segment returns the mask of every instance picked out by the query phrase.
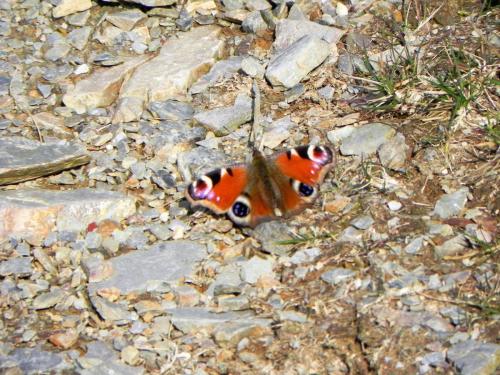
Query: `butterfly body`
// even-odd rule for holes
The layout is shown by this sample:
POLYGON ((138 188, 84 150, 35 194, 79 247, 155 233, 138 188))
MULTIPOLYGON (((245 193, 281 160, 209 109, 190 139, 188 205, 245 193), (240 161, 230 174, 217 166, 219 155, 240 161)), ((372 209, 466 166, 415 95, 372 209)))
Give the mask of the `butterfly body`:
POLYGON ((248 165, 237 165, 227 168, 217 169, 191 183, 186 190, 186 197, 193 206, 204 206, 219 214, 227 213, 230 219, 238 225, 254 226, 261 222, 279 217, 287 217, 298 212, 312 203, 317 196, 319 184, 323 181, 325 174, 334 164, 333 152, 327 146, 314 146, 310 145, 299 147, 282 152, 270 157, 265 157, 260 151, 254 150, 252 162, 248 165))

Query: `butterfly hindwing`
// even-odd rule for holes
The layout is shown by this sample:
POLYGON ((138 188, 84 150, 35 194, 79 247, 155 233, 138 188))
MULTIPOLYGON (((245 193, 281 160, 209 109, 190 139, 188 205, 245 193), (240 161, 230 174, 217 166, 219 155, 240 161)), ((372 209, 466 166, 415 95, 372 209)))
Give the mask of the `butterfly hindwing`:
POLYGON ((245 190, 248 178, 248 172, 245 166, 240 165, 227 168, 216 169, 201 177, 189 185, 186 191, 186 197, 192 205, 197 205, 206 207, 219 214, 226 213, 231 207, 240 194, 245 190))

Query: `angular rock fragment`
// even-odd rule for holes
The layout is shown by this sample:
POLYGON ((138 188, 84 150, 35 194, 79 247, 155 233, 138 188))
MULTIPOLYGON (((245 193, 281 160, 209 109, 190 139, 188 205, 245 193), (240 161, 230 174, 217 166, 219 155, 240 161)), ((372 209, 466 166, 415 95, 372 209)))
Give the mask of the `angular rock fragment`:
POLYGON ((210 330, 224 322, 233 321, 238 321, 238 320, 252 317, 252 313, 248 312, 230 312, 218 313, 212 312, 203 308, 179 308, 175 309, 170 309, 166 311, 171 315, 171 321, 174 326, 181 331, 187 333, 197 330, 203 329, 210 330))
POLYGON ((350 135, 343 139, 340 148, 341 153, 344 155, 369 155, 375 153, 379 147, 390 139, 396 134, 395 130, 386 124, 378 123, 371 123, 355 129, 350 133, 350 135))
POLYGON ((252 99, 242 93, 237 97, 233 106, 229 107, 216 108, 208 111, 198 113, 193 117, 197 122, 214 132, 218 136, 222 136, 227 135, 237 129, 241 125, 251 120, 252 118, 252 99))
POLYGON ((434 214, 438 215, 442 219, 446 219, 459 214, 464 208, 467 201, 467 195, 469 191, 467 187, 464 187, 452 193, 446 194, 444 195, 436 202, 434 210, 434 214))
POLYGON ((148 60, 150 56, 139 56, 127 60, 122 64, 109 68, 104 68, 94 73, 88 77, 77 82, 74 87, 69 90, 63 97, 63 101, 66 106, 72 109, 79 114, 82 114, 89 110, 101 107, 105 107, 113 103, 118 96, 122 83, 131 73, 135 68, 148 60))
POLYGON ((169 99, 181 99, 185 97, 190 86, 215 63, 216 59, 220 57, 223 51, 224 42, 220 36, 221 29, 215 26, 205 26, 196 28, 177 37, 169 39, 163 46, 159 55, 142 65, 121 88, 118 106, 113 118, 113 123, 128 122, 138 120, 143 112, 145 104, 151 101, 163 101, 169 99))
POLYGON ((298 20, 284 19, 277 23, 276 32, 276 38, 273 47, 275 51, 280 52, 290 46, 298 40, 305 36, 314 36, 325 41, 328 45, 327 50, 332 45, 338 42, 345 32, 345 31, 332 27, 318 24, 318 23, 306 20, 298 20))
POLYGON ((388 168, 398 171, 404 171, 405 164, 409 147, 405 142, 405 137, 401 133, 397 133, 393 138, 380 146, 378 150, 378 155, 382 165, 388 168))
POLYGON ((88 163, 90 158, 86 150, 79 144, 66 142, 47 142, 43 143, 19 137, 9 137, 0 139, 0 185, 11 184, 32 179, 51 174, 88 163))
POLYGON ((88 189, 81 189, 65 191, 30 189, 23 190, 5 191, 0 192, 0 217, 4 219, 0 221, 0 239, 12 237, 24 238, 38 245, 51 231, 83 231, 91 222, 99 222, 105 219, 119 221, 135 213, 135 199, 117 192, 88 189))
POLYGON ((189 276, 193 272, 195 264, 205 255, 206 251, 205 246, 189 241, 167 241, 156 245, 146 250, 139 250, 116 257, 110 260, 114 271, 113 275, 109 279, 94 283, 89 283, 88 288, 91 295, 100 289, 109 288, 118 288, 124 295, 133 291, 145 292, 143 291, 154 290, 155 286, 159 286, 162 284, 176 281, 180 278, 189 276))
POLYGON ((84 11, 88 9, 92 6, 91 0, 62 0, 53 10, 53 17, 58 18, 66 16, 75 13, 84 11))
POLYGON ((316 36, 307 35, 297 41, 284 50, 273 59, 268 65, 265 76, 268 81, 274 86, 283 86, 287 88, 291 88, 300 82, 310 72, 324 61, 330 54, 330 45, 326 42, 316 36))

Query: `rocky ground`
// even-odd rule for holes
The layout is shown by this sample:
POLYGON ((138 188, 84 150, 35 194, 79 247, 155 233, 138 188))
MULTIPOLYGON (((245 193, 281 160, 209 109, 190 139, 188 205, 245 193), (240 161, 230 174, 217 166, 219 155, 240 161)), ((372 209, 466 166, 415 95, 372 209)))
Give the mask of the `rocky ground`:
POLYGON ((500 365, 499 244, 498 229, 500 173, 498 111, 499 12, 488 1, 374 0, 128 0, 124 1, 58 0, 4 0, 0 2, 0 371, 4 374, 64 373, 69 374, 494 374, 500 365), (304 144, 326 144, 336 150, 337 164, 321 186, 321 197, 313 207, 288 220, 268 222, 253 229, 235 227, 227 218, 189 207, 182 191, 194 177, 214 168, 245 160, 252 119, 252 81, 260 86, 264 153, 304 144))

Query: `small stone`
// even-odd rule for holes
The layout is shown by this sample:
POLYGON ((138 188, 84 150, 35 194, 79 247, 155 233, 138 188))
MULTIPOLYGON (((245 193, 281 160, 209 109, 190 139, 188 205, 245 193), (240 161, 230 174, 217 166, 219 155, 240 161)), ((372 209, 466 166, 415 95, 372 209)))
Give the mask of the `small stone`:
POLYGON ((279 146, 279 145, 290 137, 290 131, 298 125, 292 121, 290 116, 286 116, 273 122, 270 125, 265 127, 264 133, 262 137, 262 142, 263 146, 268 148, 273 149, 279 146))
POLYGON ((350 226, 349 226, 341 233, 338 239, 339 242, 343 242, 360 243, 362 240, 363 233, 360 231, 350 226))
POLYGON ((48 340, 54 345, 59 348, 66 350, 73 346, 77 341, 79 337, 78 332, 74 329, 68 329, 68 330, 50 335, 48 340))
POLYGON ((351 270, 342 268, 335 268, 325 272, 321 275, 321 279, 326 282, 333 285, 336 285, 342 282, 351 278, 355 275, 355 272, 351 270))
MULTIPOLYGON (((318 24, 318 23, 307 20, 299 19, 291 19, 289 18, 294 16, 294 11, 292 6, 288 19, 280 20, 276 26, 276 37, 272 47, 279 52, 287 48, 297 41, 305 36, 310 36, 321 39, 327 42, 328 46, 325 48, 329 49, 338 42, 345 32, 345 31, 336 28, 318 24)), ((299 17, 303 17, 303 13, 302 13, 299 17)))
POLYGON ((398 201, 389 201, 387 204, 388 208, 392 211, 397 211, 401 209, 402 208, 402 204, 398 201))
POLYGON ((404 171, 404 168, 409 148, 406 144, 404 135, 397 133, 393 138, 381 145, 378 149, 378 155, 382 165, 388 168, 398 171, 404 171))
POLYGON ((249 299, 245 296, 219 296, 217 299, 218 307, 220 311, 239 311, 249 309, 250 305, 249 299))
POLYGON ((469 375, 476 374, 493 374, 498 366, 500 361, 500 345, 489 343, 482 343, 472 340, 466 340, 468 341, 461 342, 451 347, 447 353, 447 357, 460 372, 460 374, 465 374, 469 375))
POLYGON ((138 364, 140 360, 140 357, 138 349, 133 346, 129 345, 122 349, 121 354, 121 359, 127 364, 134 366, 138 364))
POLYGON ((67 37, 69 43, 74 47, 80 51, 84 50, 87 44, 89 39, 92 32, 92 27, 88 26, 84 27, 75 29, 68 34, 67 37))
POLYGON ((315 247, 316 248, 310 248, 302 250, 300 250, 294 253, 290 260, 292 264, 299 264, 308 263, 314 261, 317 257, 321 255, 321 251, 319 248, 315 247))
POLYGON ((107 300, 103 298, 95 296, 91 296, 90 299, 92 304, 101 317, 105 320, 113 321, 115 324, 119 325, 126 324, 132 320, 131 314, 126 307, 120 304, 114 303, 107 300))
POLYGON ((244 32, 257 34, 263 32, 267 30, 268 26, 262 16, 260 11, 254 11, 249 14, 243 21, 241 27, 244 32))
POLYGON ((373 218, 371 216, 367 215, 363 215, 356 218, 351 221, 350 224, 357 229, 364 230, 366 230, 370 228, 374 222, 373 218))
POLYGON ((147 17, 142 11, 136 8, 132 8, 134 9, 129 9, 122 11, 106 15, 106 20, 113 24, 115 26, 123 30, 127 31, 131 31, 138 22, 147 17))
POLYGON ((31 263, 31 259, 26 257, 19 257, 10 259, 0 262, 0 275, 4 277, 9 275, 13 275, 19 277, 25 277, 31 275, 33 271, 31 263))
POLYGON ((201 112, 195 115, 194 119, 199 123, 215 133, 218 136, 228 135, 230 133, 236 130, 238 127, 252 119, 252 100, 247 96, 241 93, 237 98, 233 106, 229 107, 216 108, 208 111, 201 112))
POLYGON ((91 256, 82 258, 81 265, 86 275, 89 282, 99 282, 109 278, 113 273, 113 269, 112 264, 108 261, 102 259, 98 256, 91 256))
POLYGON ((348 14, 348 9, 344 4, 339 1, 340 2, 337 2, 335 10, 336 10, 336 15, 340 17, 346 17, 348 14))
POLYGON ((247 283, 254 284, 263 276, 273 276, 274 274, 273 270, 274 262, 272 259, 263 259, 255 256, 248 261, 241 263, 241 270, 240 275, 242 280, 247 283))
POLYGON ((256 58, 252 57, 246 57, 248 58, 244 58, 241 62, 241 68, 244 73, 253 78, 263 78, 265 71, 265 69, 256 58))
POLYGON ((404 251, 408 254, 417 254, 422 249, 424 242, 424 237, 422 236, 418 236, 409 243, 404 249, 404 251))
POLYGON ((58 303, 62 301, 66 296, 66 294, 63 290, 59 289, 55 289, 50 292, 38 295, 33 301, 33 308, 37 310, 50 308, 54 306, 58 303))
POLYGON ((161 102, 151 102, 149 105, 149 110, 158 118, 162 120, 179 121, 188 121, 192 119, 194 115, 194 110, 191 104, 173 100, 168 100, 161 102))
POLYGON ((75 13, 84 11, 88 9, 92 6, 91 0, 61 0, 58 4, 53 10, 53 17, 58 18, 66 16, 75 13))
POLYGON ((343 139, 340 148, 341 153, 344 155, 370 155, 376 152, 379 147, 390 139, 395 135, 396 131, 388 125, 380 123, 371 123, 358 128, 354 128, 350 135, 343 139))
POLYGON ((279 255, 285 255, 291 251, 294 245, 286 244, 287 241, 293 240, 293 237, 289 233, 289 227, 285 223, 277 221, 270 221, 258 225, 253 232, 253 236, 262 244, 263 250, 269 253, 279 255))
POLYGON ((434 210, 434 214, 438 215, 442 219, 446 219, 451 217, 456 216, 463 210, 467 201, 467 195, 469 191, 467 187, 458 190, 450 194, 446 194, 439 199, 436 203, 434 210))
POLYGON ((287 88, 291 88, 300 82, 311 71, 322 63, 330 54, 330 45, 326 42, 318 37, 309 35, 302 38, 297 41, 274 58, 270 62, 266 70, 265 76, 273 86, 283 86, 287 88))
POLYGON ((435 246, 434 250, 437 256, 441 258, 445 256, 452 256, 457 254, 467 247, 467 242, 466 238, 462 235, 458 235, 446 241, 441 245, 435 246))
POLYGON ((200 294, 195 288, 188 286, 180 286, 175 289, 175 293, 177 298, 178 305, 181 307, 192 307, 198 304, 200 300, 200 294))
POLYGON ((331 86, 325 86, 318 90, 318 95, 329 102, 333 99, 334 92, 334 88, 331 86))

